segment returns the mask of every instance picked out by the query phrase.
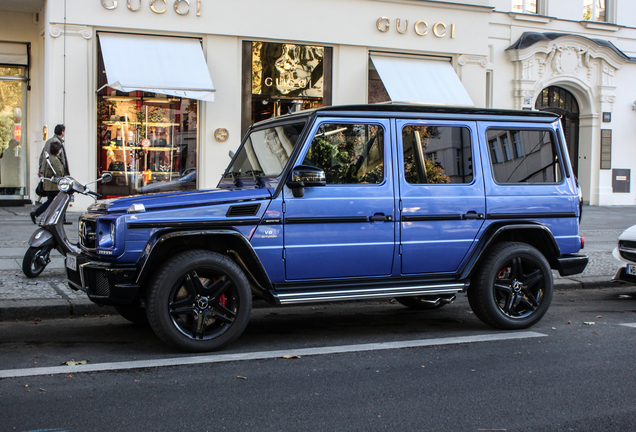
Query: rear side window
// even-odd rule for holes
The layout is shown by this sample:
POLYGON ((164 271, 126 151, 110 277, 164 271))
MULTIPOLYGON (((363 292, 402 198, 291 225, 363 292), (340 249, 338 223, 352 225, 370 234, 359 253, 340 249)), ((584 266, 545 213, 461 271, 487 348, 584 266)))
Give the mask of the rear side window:
POLYGON ((416 126, 406 125, 402 131, 402 141, 404 161, 404 173, 406 182, 413 184, 436 184, 459 183, 471 183, 473 179, 470 131, 464 127, 434 126, 416 126))
POLYGON ((324 170, 327 184, 378 184, 383 182, 384 176, 384 131, 381 126, 370 124, 339 124, 323 123, 318 129, 312 141, 311 146, 302 164, 318 167, 324 170))
POLYGON ((497 183, 558 183, 562 181, 563 171, 553 135, 550 130, 528 130, 488 129, 487 134, 487 140, 490 157, 490 161, 494 178, 497 183))

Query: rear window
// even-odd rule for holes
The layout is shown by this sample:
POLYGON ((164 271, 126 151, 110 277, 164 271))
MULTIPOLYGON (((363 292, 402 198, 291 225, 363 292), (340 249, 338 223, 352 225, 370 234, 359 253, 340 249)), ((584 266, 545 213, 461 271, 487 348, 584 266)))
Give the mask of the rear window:
POLYGON ((497 183, 558 183, 562 181, 563 170, 555 140, 551 130, 534 129, 530 130, 502 129, 489 129, 486 133, 491 166, 494 179, 497 183))

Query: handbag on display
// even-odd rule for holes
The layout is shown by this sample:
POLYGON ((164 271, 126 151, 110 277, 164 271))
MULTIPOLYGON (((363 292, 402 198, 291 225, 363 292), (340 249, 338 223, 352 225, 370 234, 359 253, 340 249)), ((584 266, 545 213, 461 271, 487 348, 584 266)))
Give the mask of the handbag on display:
POLYGON ((121 161, 113 161, 109 164, 108 169, 108 171, 124 171, 124 163, 121 161))

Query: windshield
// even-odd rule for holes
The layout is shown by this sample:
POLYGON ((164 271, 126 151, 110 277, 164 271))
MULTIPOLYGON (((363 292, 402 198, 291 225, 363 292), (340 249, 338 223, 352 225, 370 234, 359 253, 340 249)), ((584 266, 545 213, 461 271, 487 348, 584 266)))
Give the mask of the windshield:
POLYGON ((280 176, 306 124, 304 122, 276 126, 254 131, 250 134, 226 172, 226 176, 231 176, 239 178, 256 176, 274 178, 280 176))

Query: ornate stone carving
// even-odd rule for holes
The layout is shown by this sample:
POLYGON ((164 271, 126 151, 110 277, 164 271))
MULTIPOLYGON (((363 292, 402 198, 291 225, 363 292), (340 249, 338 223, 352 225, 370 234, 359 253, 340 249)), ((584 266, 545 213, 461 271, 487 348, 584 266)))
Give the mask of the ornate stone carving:
POLYGON ((458 59, 458 63, 462 66, 466 65, 467 64, 478 64, 485 68, 488 64, 488 58, 484 56, 470 55, 461 55, 458 59))
POLYGON ((50 35, 55 38, 59 37, 63 34, 69 36, 80 36, 87 40, 91 39, 93 34, 92 28, 83 26, 68 25, 64 26, 63 24, 55 24, 50 26, 49 31, 50 35))

